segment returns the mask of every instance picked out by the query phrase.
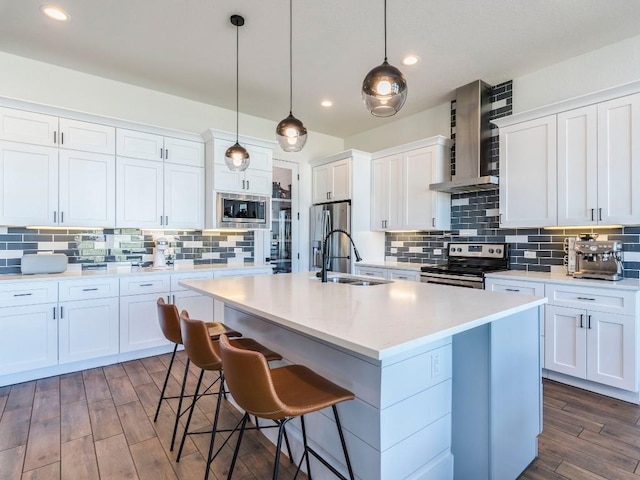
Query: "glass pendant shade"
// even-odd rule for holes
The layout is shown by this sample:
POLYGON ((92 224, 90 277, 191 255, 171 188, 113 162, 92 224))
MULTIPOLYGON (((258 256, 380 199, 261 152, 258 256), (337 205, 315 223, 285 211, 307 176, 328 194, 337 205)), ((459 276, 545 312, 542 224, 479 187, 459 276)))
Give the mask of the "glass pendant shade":
POLYGON ((237 142, 235 144, 227 149, 225 155, 225 162, 228 168, 233 171, 243 171, 247 169, 249 165, 250 161, 250 157, 248 151, 237 142))
POLYGON ((305 145, 307 138, 307 130, 301 121, 296 118, 290 113, 287 118, 279 122, 276 129, 276 137, 279 144, 283 151, 290 152, 299 152, 305 145))
POLYGON ((362 88, 362 98, 367 108, 373 116, 382 117, 386 117, 394 115, 401 109, 405 102, 407 95, 407 84, 406 79, 402 72, 397 68, 389 64, 386 59, 382 64, 374 68, 368 73, 363 81, 362 88))

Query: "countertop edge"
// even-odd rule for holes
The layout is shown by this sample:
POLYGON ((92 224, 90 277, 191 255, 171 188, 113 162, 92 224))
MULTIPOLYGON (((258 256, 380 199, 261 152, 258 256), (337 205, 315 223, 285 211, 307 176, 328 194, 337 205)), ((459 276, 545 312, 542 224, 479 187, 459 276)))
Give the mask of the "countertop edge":
POLYGON ((537 272, 531 272, 515 270, 487 273, 485 278, 496 278, 508 280, 516 280, 529 281, 541 283, 546 283, 570 285, 576 287, 582 287, 625 290, 634 291, 640 291, 640 280, 636 279, 624 279, 617 281, 613 281, 589 279, 577 279, 561 273, 537 272))

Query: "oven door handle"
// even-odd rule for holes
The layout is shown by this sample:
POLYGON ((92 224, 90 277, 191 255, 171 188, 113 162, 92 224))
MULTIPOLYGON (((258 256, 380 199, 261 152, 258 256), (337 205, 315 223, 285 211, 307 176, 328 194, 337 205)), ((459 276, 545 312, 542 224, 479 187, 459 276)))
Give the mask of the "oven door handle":
POLYGON ((480 289, 484 288, 482 281, 477 282, 466 280, 444 279, 440 279, 423 275, 422 274, 421 279, 421 283, 427 283, 443 285, 470 288, 480 289))

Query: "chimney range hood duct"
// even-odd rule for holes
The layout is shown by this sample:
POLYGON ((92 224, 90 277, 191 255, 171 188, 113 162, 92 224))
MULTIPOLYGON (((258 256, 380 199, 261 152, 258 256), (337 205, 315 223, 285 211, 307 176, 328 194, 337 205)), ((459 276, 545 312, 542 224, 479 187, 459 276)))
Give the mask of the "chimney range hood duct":
POLYGON ((497 176, 488 175, 488 163, 491 135, 489 119, 491 107, 491 86, 479 80, 456 89, 455 173, 451 181, 433 184, 428 187, 432 190, 451 193, 461 193, 497 189, 499 181, 497 176))

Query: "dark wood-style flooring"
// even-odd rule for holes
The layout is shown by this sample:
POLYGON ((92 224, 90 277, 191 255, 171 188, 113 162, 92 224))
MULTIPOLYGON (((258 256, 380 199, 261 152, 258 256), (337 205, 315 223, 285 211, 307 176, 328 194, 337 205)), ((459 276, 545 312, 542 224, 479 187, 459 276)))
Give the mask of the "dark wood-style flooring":
MULTIPOLYGON (((205 434, 188 438, 180 464, 175 462, 175 452, 168 452, 177 401, 171 400, 163 406, 157 423, 153 423, 153 416, 170 356, 163 355, 0 388, 0 480, 37 479, 203 479, 209 437, 205 434)), ((546 380, 544 384, 544 431, 539 440, 539 456, 521 476, 521 480, 573 479, 640 480, 640 407, 546 380)), ((234 479, 259 480, 270 478, 274 448, 260 433, 249 432, 243 443, 234 479)), ((211 427, 215 396, 200 401, 193 422, 194 427, 211 427)), ((212 480, 225 479, 233 449, 228 444, 212 466, 212 480)), ((184 353, 179 353, 179 362, 169 385, 171 395, 177 395, 185 358, 184 353)), ((223 403, 223 428, 234 426, 241 416, 232 406, 223 403)), ((292 479, 294 469, 285 457, 281 456, 281 479, 292 479)), ((194 390, 197 371, 194 367, 189 378, 189 389, 194 390)))

